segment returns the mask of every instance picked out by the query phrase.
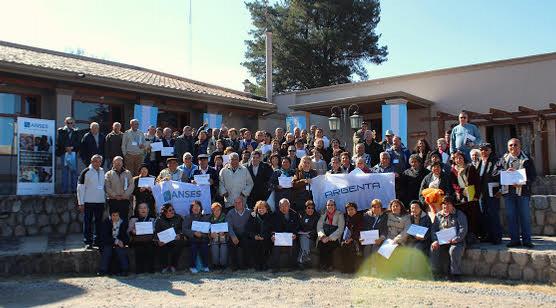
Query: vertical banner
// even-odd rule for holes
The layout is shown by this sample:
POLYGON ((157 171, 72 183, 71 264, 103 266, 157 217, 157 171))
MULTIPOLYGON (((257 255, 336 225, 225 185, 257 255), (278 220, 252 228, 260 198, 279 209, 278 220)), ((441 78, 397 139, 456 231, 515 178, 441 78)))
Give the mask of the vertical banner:
POLYGON ((306 124, 306 116, 304 115, 297 115, 295 116, 287 116, 286 119, 286 128, 287 132, 293 133, 295 128, 295 127, 299 127, 301 130, 306 129, 307 129, 306 124))
POLYGON ((400 136, 403 143, 407 146, 407 105, 403 103, 398 104, 387 104, 382 106, 382 135, 383 141, 385 134, 386 130, 392 130, 394 134, 400 136))
POLYGON ((19 117, 18 116, 17 121, 17 195, 37 195, 54 194, 54 142, 56 129, 54 120, 49 120, 19 117))
POLYGON ((220 114, 203 113, 203 123, 207 123, 208 124, 208 128, 213 128, 211 129, 217 128, 221 128, 222 124, 222 115, 220 114))
POLYGON ((157 126, 158 108, 156 107, 144 105, 134 105, 134 118, 139 120, 139 128, 142 132, 146 132, 150 125, 157 126))

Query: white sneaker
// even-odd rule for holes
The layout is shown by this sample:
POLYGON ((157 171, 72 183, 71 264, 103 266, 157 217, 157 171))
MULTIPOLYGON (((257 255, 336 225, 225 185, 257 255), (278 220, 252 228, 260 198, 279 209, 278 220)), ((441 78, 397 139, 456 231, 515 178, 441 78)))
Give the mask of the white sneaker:
POLYGON ((170 270, 173 274, 174 273, 176 272, 176 268, 172 266, 171 265, 170 270))
POLYGON ((190 272, 194 274, 197 274, 198 272, 198 270, 196 268, 192 267, 191 269, 190 267, 190 272))
POLYGON ((203 270, 201 271, 206 272, 210 272, 209 268, 207 267, 205 267, 201 269, 203 270))
POLYGON ((162 269, 161 273, 162 271, 162 274, 164 274, 168 273, 169 269, 170 268, 166 268, 162 269))

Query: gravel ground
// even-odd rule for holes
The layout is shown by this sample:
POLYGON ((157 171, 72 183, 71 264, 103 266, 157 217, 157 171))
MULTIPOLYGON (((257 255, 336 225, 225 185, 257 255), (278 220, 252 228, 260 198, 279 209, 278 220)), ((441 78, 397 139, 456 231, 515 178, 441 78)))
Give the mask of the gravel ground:
POLYGON ((51 307, 167 307, 200 307, 204 306, 245 307, 251 306, 262 307, 357 306, 380 306, 413 307, 417 306, 498 307, 556 307, 556 288, 552 286, 521 284, 509 281, 468 279, 460 283, 424 281, 399 279, 387 280, 334 273, 328 274, 311 271, 277 274, 248 272, 227 272, 192 275, 183 272, 173 275, 133 275, 124 278, 114 277, 31 277, 0 280, 0 307, 40 306, 51 307))

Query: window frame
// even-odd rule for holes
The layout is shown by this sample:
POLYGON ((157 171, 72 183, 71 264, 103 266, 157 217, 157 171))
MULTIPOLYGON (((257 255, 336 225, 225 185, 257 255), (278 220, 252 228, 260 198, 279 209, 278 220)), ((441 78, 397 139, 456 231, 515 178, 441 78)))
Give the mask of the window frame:
POLYGON ((42 106, 42 96, 38 94, 30 94, 23 91, 0 91, 0 93, 5 94, 17 95, 20 96, 20 112, 10 113, 0 113, 0 117, 5 118, 12 118, 14 123, 13 138, 13 144, 11 145, 12 149, 10 154, 0 153, 0 156, 17 156, 17 154, 14 150, 16 140, 17 134, 16 130, 18 117, 41 118, 42 106), (37 108, 37 113, 33 114, 25 114, 25 100, 28 96, 36 99, 38 105, 37 108))

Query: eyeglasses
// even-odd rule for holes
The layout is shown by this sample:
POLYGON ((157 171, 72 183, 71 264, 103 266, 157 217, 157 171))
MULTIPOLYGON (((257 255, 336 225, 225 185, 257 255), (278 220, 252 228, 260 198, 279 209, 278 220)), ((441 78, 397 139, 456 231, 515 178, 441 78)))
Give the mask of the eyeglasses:
POLYGON ((464 116, 461 116, 458 118, 462 119, 466 119, 468 117, 464 116))
POLYGON ((519 145, 517 144, 510 144, 507 146, 512 147, 516 147, 519 145))
POLYGON ((307 209, 310 210, 308 209, 314 210, 314 207, 308 206, 310 207, 306 207, 306 209, 307 209))
POLYGON ((73 122, 67 122, 67 124, 71 125, 75 123, 73 122))

